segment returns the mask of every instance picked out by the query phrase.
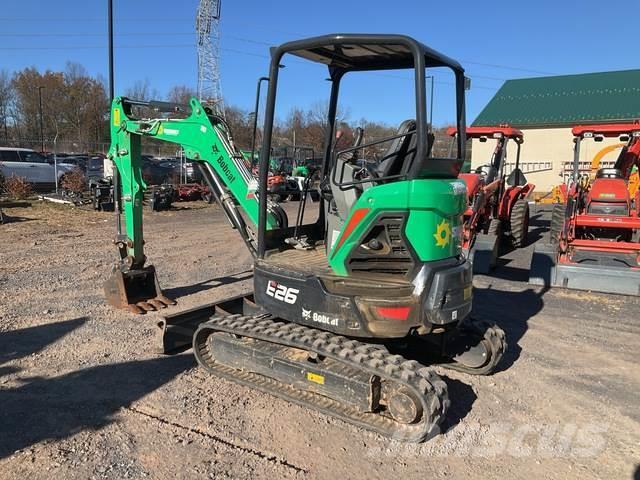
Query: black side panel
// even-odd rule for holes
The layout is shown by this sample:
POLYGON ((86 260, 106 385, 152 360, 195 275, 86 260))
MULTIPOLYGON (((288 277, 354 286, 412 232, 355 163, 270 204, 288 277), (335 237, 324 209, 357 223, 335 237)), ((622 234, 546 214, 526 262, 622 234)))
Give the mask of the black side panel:
POLYGON ((366 337, 371 336, 362 320, 357 307, 352 297, 333 294, 328 293, 318 277, 271 266, 261 262, 256 262, 254 272, 254 292, 256 303, 274 315, 289 321, 319 328, 344 335, 366 337))

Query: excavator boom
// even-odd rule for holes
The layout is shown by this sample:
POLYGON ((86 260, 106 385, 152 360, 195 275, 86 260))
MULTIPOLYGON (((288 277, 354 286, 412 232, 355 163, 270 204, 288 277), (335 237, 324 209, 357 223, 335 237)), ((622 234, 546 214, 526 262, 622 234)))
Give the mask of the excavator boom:
MULTIPOLYGON (((143 205, 144 193, 147 188, 142 173, 141 147, 143 136, 180 145, 186 157, 194 161, 200 167, 209 187, 223 209, 233 227, 239 232, 252 254, 256 252, 254 228, 258 223, 258 213, 257 181, 248 168, 241 152, 234 144, 225 121, 211 112, 196 99, 192 98, 189 105, 180 105, 163 102, 144 102, 117 96, 112 104, 110 129, 112 141, 108 156, 114 163, 118 171, 121 193, 120 203, 125 217, 125 232, 121 231, 119 218, 115 241, 120 253, 120 258, 105 286, 105 292, 109 303, 117 307, 127 307, 139 314, 174 303, 161 294, 153 267, 145 265, 143 229, 143 205), (136 107, 157 113, 157 118, 136 118, 134 111, 136 107), (174 113, 187 114, 186 118, 172 118, 168 115, 174 113)), ((267 216, 267 230, 283 225, 285 217, 277 205, 270 205, 267 216)))

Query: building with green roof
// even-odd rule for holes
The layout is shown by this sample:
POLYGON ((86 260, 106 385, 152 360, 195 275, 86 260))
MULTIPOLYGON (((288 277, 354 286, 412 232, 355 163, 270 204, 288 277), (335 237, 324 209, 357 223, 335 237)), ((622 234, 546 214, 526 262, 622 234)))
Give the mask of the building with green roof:
MULTIPOLYGON (((640 70, 630 70, 507 80, 474 121, 472 126, 510 125, 523 131, 525 141, 521 153, 521 167, 530 182, 536 184, 536 190, 548 192, 555 185, 562 181, 566 165, 572 158, 572 140, 571 129, 574 125, 601 123, 619 123, 640 120, 640 70)), ((484 143, 474 142, 472 149, 472 168, 488 163, 492 150, 491 142, 484 143)), ((586 163, 602 148, 618 140, 588 146, 582 154, 586 163)), ((603 163, 615 162, 617 150, 604 157, 603 163)), ((516 158, 509 158, 510 163, 516 158)))

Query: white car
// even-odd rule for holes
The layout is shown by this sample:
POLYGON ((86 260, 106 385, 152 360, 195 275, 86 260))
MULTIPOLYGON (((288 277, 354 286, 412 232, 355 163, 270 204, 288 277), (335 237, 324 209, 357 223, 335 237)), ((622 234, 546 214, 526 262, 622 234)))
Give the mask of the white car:
MULTIPOLYGON (((26 178, 27 181, 33 185, 35 190, 45 191, 55 189, 56 170, 52 161, 40 154, 30 149, 6 147, 0 147, 0 171, 5 178, 9 178, 13 175, 26 178)), ((57 169, 58 182, 65 173, 74 169, 75 165, 58 162, 57 169)))

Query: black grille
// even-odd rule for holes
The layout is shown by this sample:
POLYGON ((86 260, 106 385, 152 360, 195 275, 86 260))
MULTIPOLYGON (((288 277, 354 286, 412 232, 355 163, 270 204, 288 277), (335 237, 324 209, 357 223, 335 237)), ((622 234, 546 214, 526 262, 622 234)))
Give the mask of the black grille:
POLYGON ((363 238, 359 247, 354 249, 348 261, 348 267, 351 272, 364 272, 406 275, 411 271, 415 263, 403 234, 406 216, 384 216, 379 219, 363 238), (380 250, 375 250, 368 248, 369 242, 374 239, 378 240, 384 247, 380 250))
POLYGON ((628 216, 629 214, 628 204, 625 202, 608 203, 602 202, 591 202, 589 206, 588 213, 596 215, 607 215, 624 216, 628 216))

